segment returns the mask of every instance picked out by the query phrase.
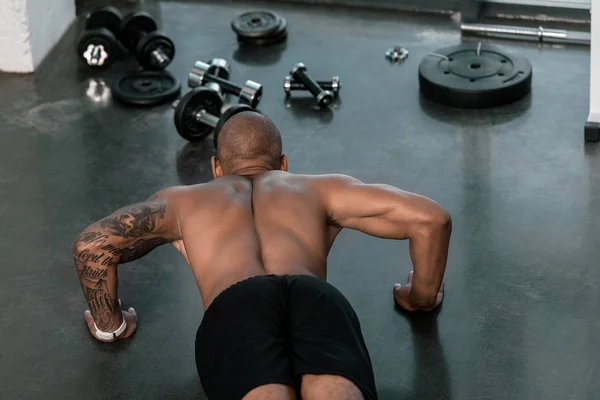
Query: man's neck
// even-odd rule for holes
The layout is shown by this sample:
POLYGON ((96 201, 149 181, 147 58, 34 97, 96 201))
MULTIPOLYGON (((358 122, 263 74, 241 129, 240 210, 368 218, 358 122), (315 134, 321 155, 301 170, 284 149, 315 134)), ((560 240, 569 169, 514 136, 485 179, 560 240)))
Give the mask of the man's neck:
POLYGON ((263 173, 271 171, 272 169, 266 167, 258 166, 249 166, 251 167, 247 167, 239 169, 234 171, 231 175, 243 177, 248 179, 252 181, 255 178, 263 173))

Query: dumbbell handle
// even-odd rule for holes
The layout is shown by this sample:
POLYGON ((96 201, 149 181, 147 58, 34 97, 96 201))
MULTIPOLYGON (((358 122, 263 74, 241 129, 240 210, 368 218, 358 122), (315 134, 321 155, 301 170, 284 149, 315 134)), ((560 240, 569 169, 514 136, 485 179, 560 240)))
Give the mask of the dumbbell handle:
MULTIPOLYGON (((305 84, 301 82, 293 81, 291 81, 290 84, 289 90, 307 90, 307 88, 305 84)), ((334 86, 331 81, 316 81, 316 82, 322 89, 327 90, 332 90, 332 91, 336 90, 334 86)))
POLYGON ((296 68, 292 73, 292 77, 296 80, 301 82, 314 96, 318 96, 324 89, 320 87, 318 83, 309 76, 304 69, 300 68, 296 68))
POLYGON ((243 89, 239 86, 227 80, 214 75, 207 72, 204 74, 203 79, 206 82, 213 82, 219 84, 223 91, 226 93, 232 94, 239 97, 243 89))
MULTIPOLYGON (((213 128, 217 126, 220 118, 208 112, 204 109, 200 109, 194 115, 196 120, 200 123, 205 124, 213 128)), ((180 100, 175 100, 172 105, 172 108, 175 109, 178 107, 180 100)))
POLYGON ((215 128, 217 125, 219 121, 219 117, 216 117, 216 116, 209 113, 205 110, 201 108, 195 115, 197 121, 201 123, 205 124, 213 128, 215 128))

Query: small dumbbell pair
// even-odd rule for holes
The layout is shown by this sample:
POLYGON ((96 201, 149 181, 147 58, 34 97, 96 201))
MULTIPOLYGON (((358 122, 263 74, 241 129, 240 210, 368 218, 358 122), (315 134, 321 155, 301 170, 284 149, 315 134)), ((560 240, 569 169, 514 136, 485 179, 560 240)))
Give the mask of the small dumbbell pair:
POLYGON ((253 81, 247 80, 242 87, 229 81, 230 72, 228 63, 224 59, 216 58, 207 63, 200 61, 196 62, 188 78, 188 85, 191 89, 203 86, 211 88, 222 96, 224 92, 238 97, 238 103, 243 104, 247 104, 253 108, 257 107, 262 97, 262 85, 253 81))
POLYGON ((293 68, 290 76, 286 76, 284 80, 284 90, 287 96, 291 95, 291 91, 300 90, 308 90, 317 100, 318 107, 326 107, 333 101, 334 97, 338 95, 341 88, 341 81, 338 76, 334 76, 331 81, 314 81, 307 73, 306 66, 302 63, 298 63, 293 68))
POLYGON ((164 34, 158 31, 158 26, 152 16, 144 12, 134 12, 123 18, 118 9, 110 6, 97 9, 87 15, 85 25, 85 31, 79 40, 77 49, 80 59, 88 66, 92 68, 105 68, 113 64, 118 58, 120 51, 119 42, 136 56, 137 60, 144 69, 161 70, 167 67, 171 62, 175 53, 174 43, 164 34))

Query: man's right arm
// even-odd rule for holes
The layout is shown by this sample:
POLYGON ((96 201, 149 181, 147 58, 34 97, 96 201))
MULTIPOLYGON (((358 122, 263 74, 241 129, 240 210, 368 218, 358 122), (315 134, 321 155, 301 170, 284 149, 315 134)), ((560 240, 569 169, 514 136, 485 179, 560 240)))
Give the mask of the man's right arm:
POLYGON ((320 180, 320 185, 331 223, 343 228, 354 229, 376 237, 400 240, 408 239, 410 252, 414 270, 411 283, 397 290, 394 297, 403 308, 410 310, 430 310, 436 307, 441 299, 440 291, 445 270, 451 231, 451 217, 440 205, 425 197, 407 192, 388 185, 374 184, 365 184, 354 178, 342 175, 331 175, 320 180))

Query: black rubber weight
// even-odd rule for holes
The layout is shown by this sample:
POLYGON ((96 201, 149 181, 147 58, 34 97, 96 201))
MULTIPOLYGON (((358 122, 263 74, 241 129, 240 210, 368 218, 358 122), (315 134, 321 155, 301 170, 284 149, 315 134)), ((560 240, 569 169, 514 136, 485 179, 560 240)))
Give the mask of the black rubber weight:
POLYGON ((245 111, 249 111, 258 112, 250 106, 245 104, 237 104, 239 105, 234 105, 229 108, 222 114, 218 123, 214 130, 214 145, 217 149, 217 144, 218 136, 225 123, 231 118, 235 115, 245 111))
POLYGON ((115 81, 112 88, 112 94, 115 99, 128 104, 137 105, 158 105, 172 100, 177 97, 180 91, 180 83, 174 76, 165 71, 153 71, 137 70, 128 72, 115 81))
POLYGON ((271 36, 281 28, 282 18, 275 12, 267 10, 257 10, 255 11, 250 11, 237 16, 231 23, 232 29, 241 37, 249 39, 260 38, 271 36))
POLYGON ((117 40, 113 33, 110 30, 101 28, 85 31, 78 42, 77 53, 82 62, 87 63, 85 56, 88 46, 93 45, 97 46, 102 45, 108 56, 102 66, 94 66, 90 65, 90 67, 101 68, 105 68, 111 65, 115 60, 119 52, 119 48, 117 40))
POLYGON ((243 45, 260 46, 268 46, 283 42, 287 39, 287 21, 283 18, 281 18, 282 22, 279 29, 272 35, 267 37, 257 38, 249 38, 238 35, 238 42, 243 45))
POLYGON ((138 32, 144 32, 149 33, 157 30, 157 24, 151 15, 145 12, 134 12, 125 16, 120 25, 120 41, 125 47, 131 51, 134 51, 137 44, 138 36, 138 32))
POLYGON ((117 8, 110 6, 99 8, 91 11, 86 18, 85 25, 86 30, 97 29, 102 28, 107 29, 115 35, 118 35, 122 16, 117 8))
POLYGON ((419 83, 421 92, 429 99, 447 105, 459 108, 486 108, 504 105, 515 102, 531 92, 532 66, 528 59, 503 52, 500 48, 492 45, 472 43, 467 43, 456 46, 439 49, 424 58, 419 67, 419 83))
POLYGON ((202 110, 214 116, 219 117, 223 103, 221 96, 216 92, 210 89, 203 87, 198 87, 187 93, 180 99, 174 114, 174 122, 177 130, 181 137, 192 142, 202 141, 213 131, 213 127, 199 122, 196 118, 196 114, 202 110))

